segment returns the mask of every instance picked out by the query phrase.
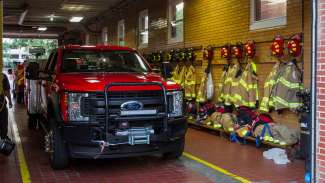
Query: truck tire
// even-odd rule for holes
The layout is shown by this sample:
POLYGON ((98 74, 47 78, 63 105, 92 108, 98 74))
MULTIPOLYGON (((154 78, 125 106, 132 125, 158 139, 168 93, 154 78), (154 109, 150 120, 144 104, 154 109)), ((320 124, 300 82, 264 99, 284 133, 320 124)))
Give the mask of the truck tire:
POLYGON ((56 170, 67 168, 69 164, 69 158, 68 154, 67 147, 63 140, 61 131, 60 130, 57 126, 52 125, 53 124, 51 120, 50 122, 51 126, 52 126, 51 130, 53 130, 52 143, 53 152, 50 153, 50 155, 51 167, 56 170))
POLYGON ((163 158, 166 159, 176 159, 180 157, 181 156, 182 156, 184 149, 185 141, 185 137, 182 137, 182 138, 174 142, 175 144, 175 146, 173 150, 169 152, 163 154, 163 158))

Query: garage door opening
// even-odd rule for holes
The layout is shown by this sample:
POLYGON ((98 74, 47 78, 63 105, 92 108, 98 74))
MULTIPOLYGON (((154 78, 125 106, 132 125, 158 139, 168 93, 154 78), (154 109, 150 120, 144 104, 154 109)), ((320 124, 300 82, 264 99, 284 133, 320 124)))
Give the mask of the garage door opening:
POLYGON ((37 58, 42 59, 46 59, 49 57, 50 51, 57 47, 58 43, 56 39, 38 39, 16 38, 4 38, 3 41, 3 58, 4 68, 7 69, 9 68, 14 69, 19 64, 23 64, 25 60, 26 61, 32 59, 36 59, 36 55, 33 53, 33 49, 37 48, 41 49, 41 48, 45 50, 44 54, 41 55, 37 58))

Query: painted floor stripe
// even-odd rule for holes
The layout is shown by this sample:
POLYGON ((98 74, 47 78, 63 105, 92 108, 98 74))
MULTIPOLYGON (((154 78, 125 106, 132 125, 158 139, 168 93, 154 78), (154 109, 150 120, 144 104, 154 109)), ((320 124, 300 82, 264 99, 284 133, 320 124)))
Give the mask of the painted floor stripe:
POLYGON ((250 183, 252 182, 244 178, 234 174, 228 171, 217 166, 210 163, 186 152, 184 152, 183 155, 184 156, 190 159, 198 162, 202 164, 219 172, 228 176, 232 177, 232 178, 244 183, 250 183))
POLYGON ((30 175, 27 164, 25 158, 22 145, 21 140, 18 129, 16 121, 14 117, 13 116, 13 112, 10 111, 9 114, 9 118, 13 133, 14 140, 16 144, 16 147, 18 158, 20 169, 21 176, 22 180, 23 183, 31 183, 30 175))

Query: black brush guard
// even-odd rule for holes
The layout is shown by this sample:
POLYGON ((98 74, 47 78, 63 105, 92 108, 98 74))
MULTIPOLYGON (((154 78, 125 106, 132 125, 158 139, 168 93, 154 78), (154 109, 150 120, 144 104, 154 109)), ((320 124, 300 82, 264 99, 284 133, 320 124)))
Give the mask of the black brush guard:
MULTIPOLYGON (((110 119, 109 106, 109 89, 113 87, 122 86, 158 86, 160 87, 162 92, 163 92, 163 96, 164 108, 165 108, 164 112, 158 112, 156 115, 158 116, 146 116, 140 117, 134 116, 134 118, 144 119, 147 118, 153 118, 151 119, 162 118, 163 120, 163 131, 166 132, 168 131, 168 109, 167 96, 167 92, 165 88, 161 83, 155 82, 134 83, 128 82, 124 82, 122 83, 111 83, 105 86, 104 92, 105 98, 105 138, 106 142, 100 141, 102 142, 99 142, 101 146, 106 146, 113 145, 115 144, 109 144, 109 134, 108 136, 109 131, 109 127, 111 123, 110 119)), ((126 119, 126 120, 131 117, 123 117, 119 116, 116 118, 122 119, 126 119)))

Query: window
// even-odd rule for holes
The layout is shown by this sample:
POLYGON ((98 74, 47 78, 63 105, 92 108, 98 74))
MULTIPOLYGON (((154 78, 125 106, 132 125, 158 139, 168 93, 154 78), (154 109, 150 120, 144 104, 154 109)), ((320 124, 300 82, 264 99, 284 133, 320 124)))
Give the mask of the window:
POLYGON ((104 27, 102 30, 102 43, 106 45, 107 43, 108 45, 108 31, 107 27, 104 27))
POLYGON ((125 45, 125 22, 124 20, 120 20, 118 23, 118 37, 117 35, 118 39, 118 45, 123 46, 125 45))
POLYGON ((132 51, 105 51, 83 50, 65 50, 63 54, 63 60, 61 68, 63 72, 129 72, 142 73, 148 71, 148 67, 142 58, 136 53, 132 51))
POLYGON ((282 26, 286 25, 287 7, 287 0, 251 0, 251 23, 250 30, 254 30, 282 26))
POLYGON ((49 69, 50 71, 54 72, 55 70, 56 65, 57 61, 57 56, 58 56, 57 52, 55 52, 53 57, 52 57, 49 69))
POLYGON ((45 68, 45 72, 46 71, 49 69, 51 61, 52 61, 54 54, 54 52, 51 52, 46 64, 45 68))
POLYGON ((183 17, 184 4, 183 0, 169 0, 169 23, 169 32, 168 34, 169 42, 182 42, 183 40, 183 29, 184 31, 183 23, 184 19, 183 21, 184 15, 183 17))
POLYGON ((140 47, 147 47, 148 43, 148 38, 149 30, 148 32, 149 24, 148 10, 143 10, 145 11, 140 12, 139 17, 139 39, 140 47))

